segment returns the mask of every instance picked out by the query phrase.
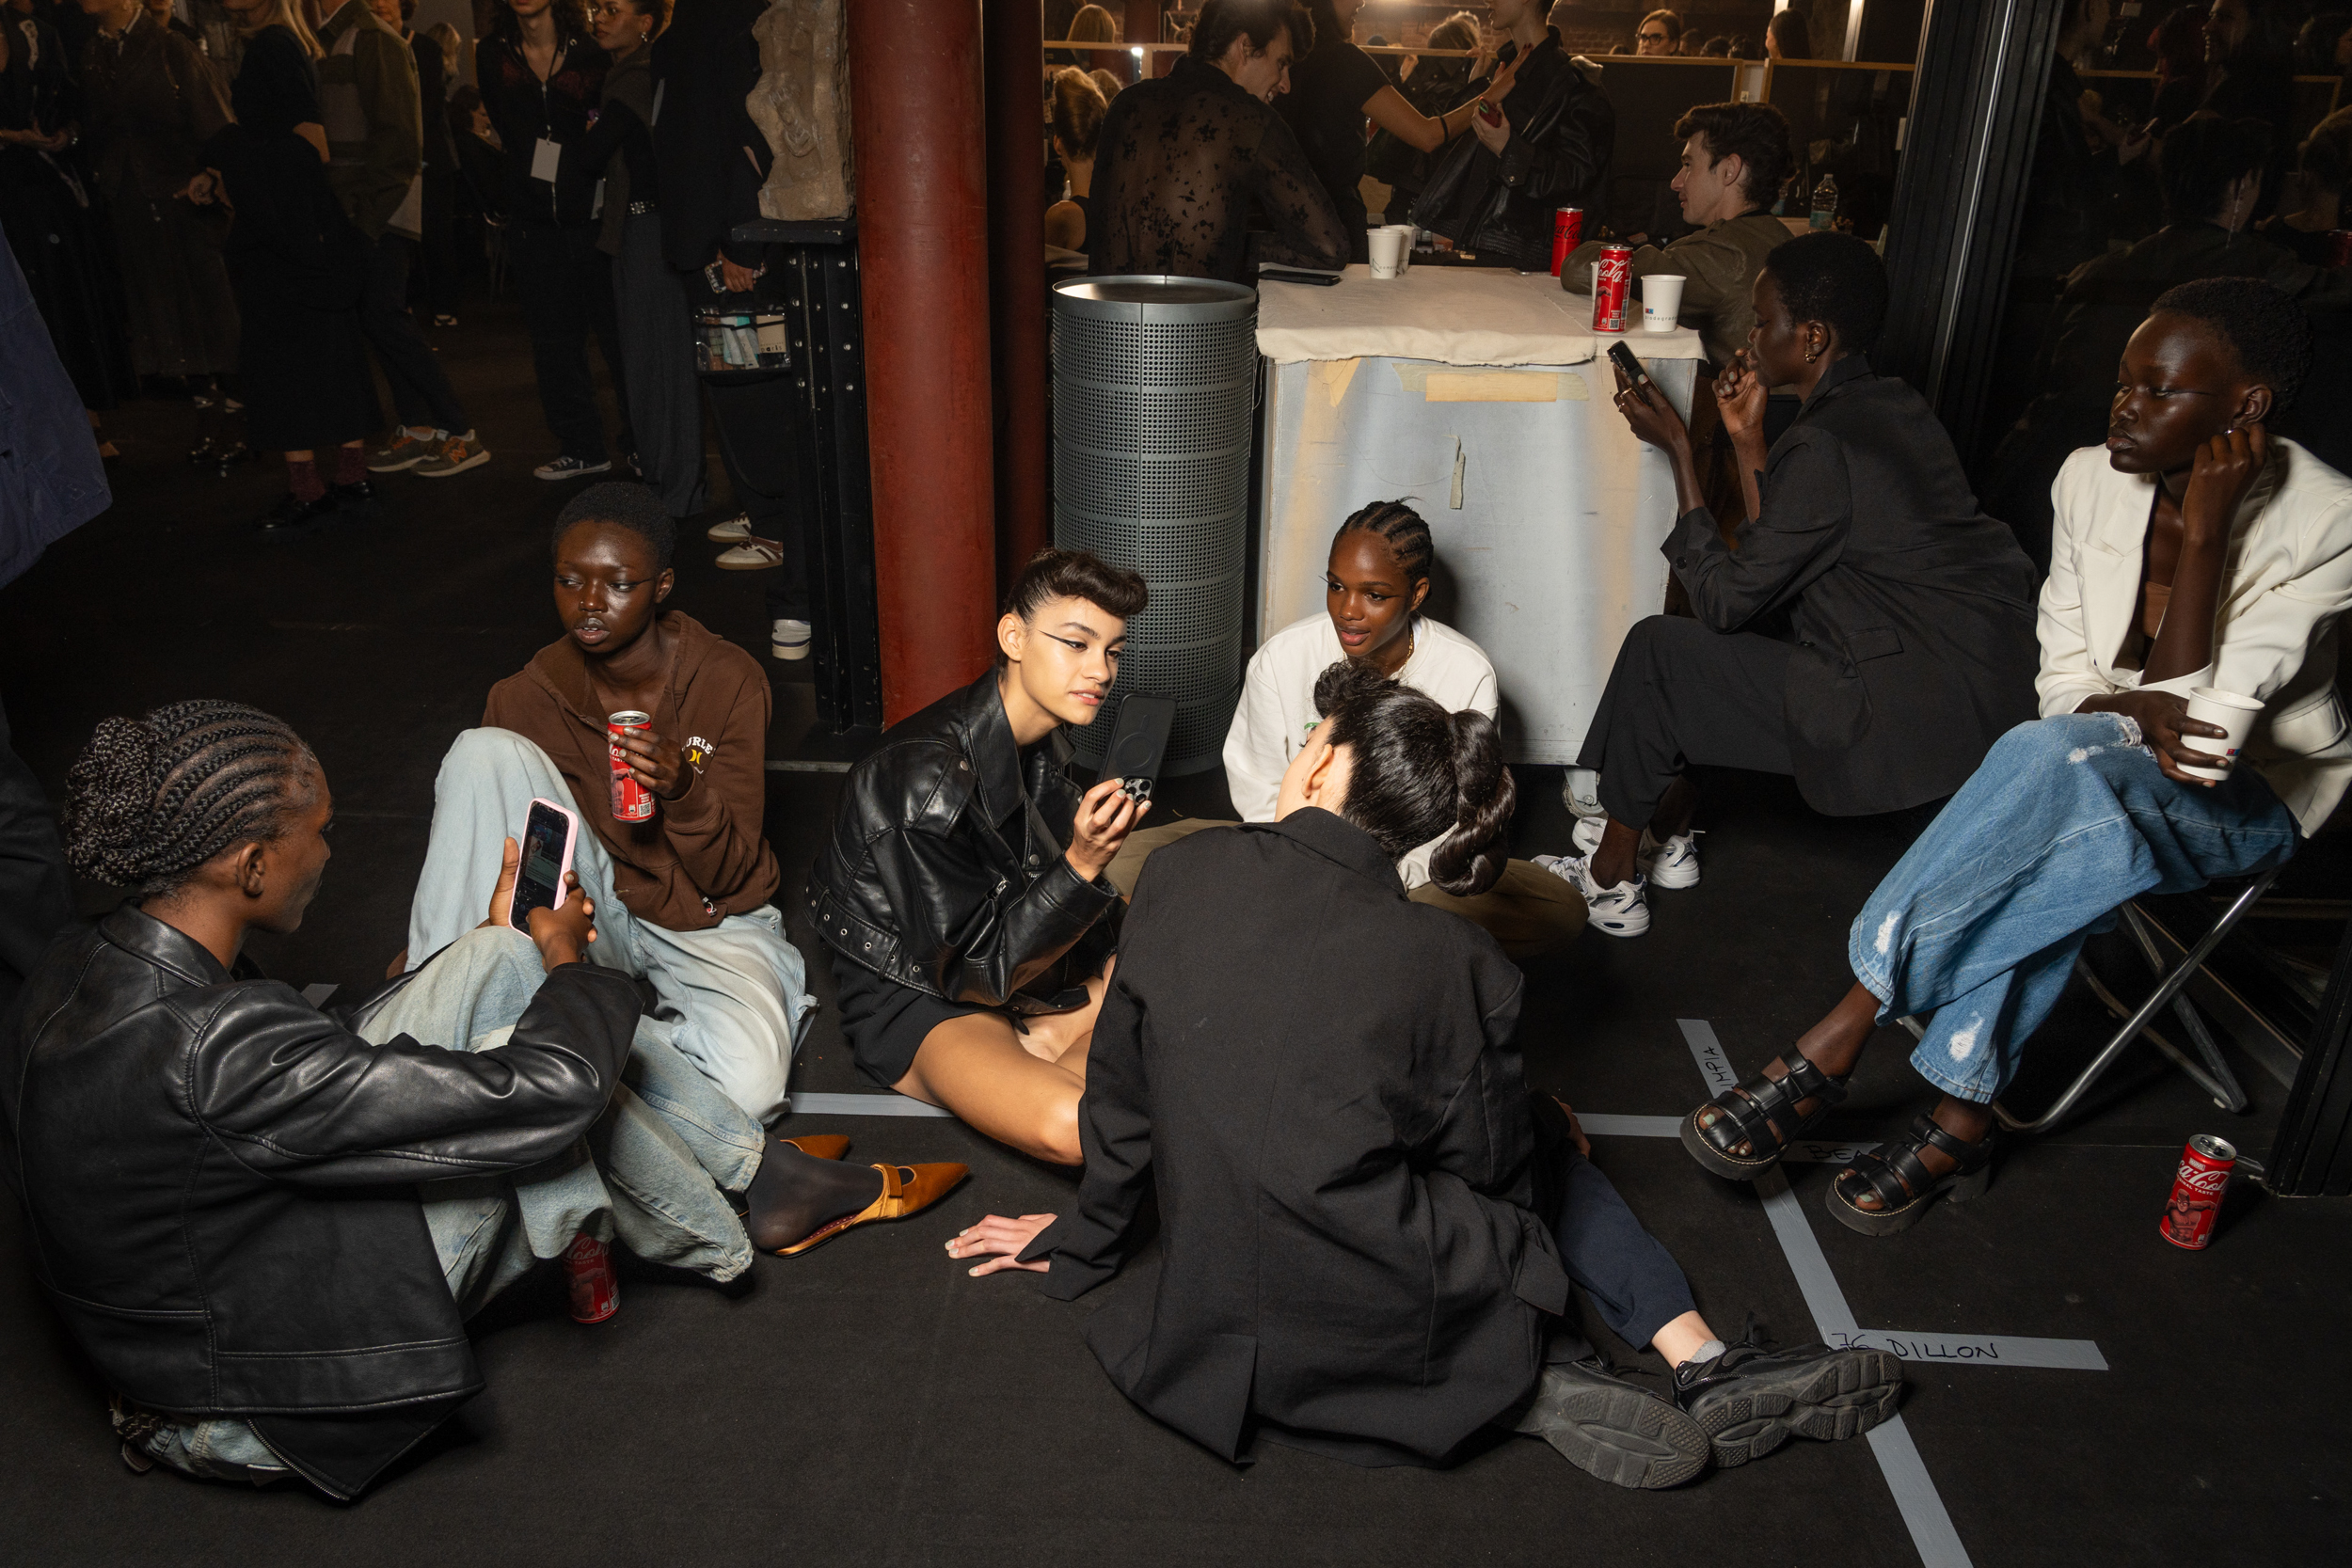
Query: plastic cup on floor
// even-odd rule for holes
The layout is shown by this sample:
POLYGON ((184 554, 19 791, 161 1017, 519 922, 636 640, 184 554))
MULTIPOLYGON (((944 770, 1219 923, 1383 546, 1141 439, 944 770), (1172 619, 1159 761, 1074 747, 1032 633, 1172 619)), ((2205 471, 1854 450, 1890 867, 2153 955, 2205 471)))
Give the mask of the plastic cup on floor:
POLYGON ((1402 236, 1398 230, 1384 228, 1368 232, 1368 241, 1371 274, 1375 278, 1391 279, 1400 276, 1401 266, 1402 236))
POLYGON ((2227 737, 2217 742, 2210 736, 2189 735, 2182 737, 2190 749, 2218 756, 2215 766, 2182 765, 2183 771, 2198 777, 2218 781, 2228 776, 2254 722, 2263 710, 2263 705, 2255 699, 2207 686, 2193 687, 2186 711, 2186 718, 2220 726, 2227 731, 2227 737))
POLYGON ((1671 332, 1677 327, 1679 307, 1686 278, 1682 276, 1650 274, 1642 278, 1643 299, 1643 324, 1645 331, 1656 333, 1671 332))

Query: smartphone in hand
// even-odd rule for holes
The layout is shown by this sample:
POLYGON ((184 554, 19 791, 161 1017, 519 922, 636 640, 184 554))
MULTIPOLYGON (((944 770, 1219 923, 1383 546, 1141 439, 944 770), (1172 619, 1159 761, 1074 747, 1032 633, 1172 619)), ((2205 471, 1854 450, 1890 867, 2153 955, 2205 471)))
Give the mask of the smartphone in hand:
POLYGON ((508 915, 508 924, 529 935, 529 912, 536 908, 561 909, 567 899, 566 876, 572 866, 580 822, 574 811, 548 800, 535 798, 531 802, 508 915))
POLYGON ((1650 380, 1644 366, 1624 341, 1620 341, 1611 344, 1607 352, 1610 359, 1623 372, 1633 387, 1639 388, 1650 380))

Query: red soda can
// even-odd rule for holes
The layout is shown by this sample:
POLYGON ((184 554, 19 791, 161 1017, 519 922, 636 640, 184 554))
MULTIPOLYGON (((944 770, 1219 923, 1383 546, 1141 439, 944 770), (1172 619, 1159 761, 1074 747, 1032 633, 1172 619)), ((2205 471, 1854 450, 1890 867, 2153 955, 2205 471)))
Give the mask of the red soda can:
POLYGON ((625 734, 649 732, 651 725, 650 715, 642 711, 627 710, 608 715, 609 749, 612 769, 612 812, 616 820, 631 822, 648 820, 655 813, 654 794, 631 775, 628 754, 618 746, 619 737, 625 734))
POLYGON ((2340 229, 2328 231, 2325 237, 2325 265, 2333 268, 2352 267, 2352 230, 2340 229))
POLYGON ((1617 245, 1607 245, 1601 248, 1594 292, 1593 331, 1622 334, 1625 330, 1629 295, 1631 248, 1617 245))
POLYGON ((610 1245, 583 1232, 577 1234, 562 1257, 567 1281, 571 1315, 576 1323, 590 1324, 605 1322, 616 1312, 618 1302, 617 1276, 612 1261, 610 1245))
POLYGON ((1550 272, 1555 278, 1560 277, 1565 258, 1580 243, 1584 215, 1582 208, 1562 207, 1555 210, 1550 272))
POLYGON ((2188 1139, 2158 1231, 2166 1241, 2185 1249, 2201 1250, 2210 1244, 2222 1198, 2237 1156, 2233 1146, 2218 1136, 2200 1133, 2188 1139))

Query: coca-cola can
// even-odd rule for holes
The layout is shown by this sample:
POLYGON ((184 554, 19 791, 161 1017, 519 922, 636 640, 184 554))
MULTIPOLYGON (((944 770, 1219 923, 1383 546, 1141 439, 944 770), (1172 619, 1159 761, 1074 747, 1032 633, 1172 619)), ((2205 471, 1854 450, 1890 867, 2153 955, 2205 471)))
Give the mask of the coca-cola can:
POLYGON ((2328 230, 2325 236, 2324 264, 2331 268, 2352 267, 2352 230, 2339 229, 2328 230))
POLYGON ((618 743, 622 735, 650 731, 651 716, 642 711, 627 710, 608 715, 609 749, 612 769, 612 812, 616 820, 633 822, 647 820, 655 814, 655 800, 652 792, 631 776, 629 758, 618 743))
POLYGON ((562 1257, 568 1288, 571 1317, 578 1323, 591 1324, 606 1321, 616 1312, 618 1302, 617 1275, 612 1264, 610 1245, 584 1233, 577 1234, 562 1257))
POLYGON ((2216 1135, 2197 1134, 2187 1141, 2159 1227, 2163 1239, 2184 1249, 2199 1250, 2210 1245, 2223 1196, 2237 1157, 2233 1145, 2216 1135))
POLYGON ((1606 245, 1600 251, 1595 281, 1593 328, 1594 332, 1621 333, 1626 331, 1629 295, 1631 249, 1625 245, 1606 245))
POLYGON ((1565 258, 1580 244, 1584 216, 1583 210, 1576 207, 1559 207, 1555 211, 1550 268, 1551 276, 1557 278, 1561 274, 1565 258))

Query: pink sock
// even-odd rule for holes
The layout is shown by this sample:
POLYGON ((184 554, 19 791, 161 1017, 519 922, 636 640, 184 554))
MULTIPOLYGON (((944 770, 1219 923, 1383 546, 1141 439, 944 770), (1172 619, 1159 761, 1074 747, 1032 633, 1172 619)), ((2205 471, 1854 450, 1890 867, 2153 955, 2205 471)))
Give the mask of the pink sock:
POLYGON ((290 460, 287 465, 290 488, 296 500, 307 503, 320 499, 326 493, 326 485, 320 475, 315 461, 304 460, 290 460))
POLYGON ((360 482, 367 477, 364 462, 364 448, 358 446, 342 446, 337 449, 333 483, 349 484, 360 482))

